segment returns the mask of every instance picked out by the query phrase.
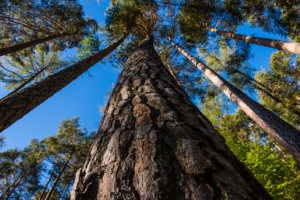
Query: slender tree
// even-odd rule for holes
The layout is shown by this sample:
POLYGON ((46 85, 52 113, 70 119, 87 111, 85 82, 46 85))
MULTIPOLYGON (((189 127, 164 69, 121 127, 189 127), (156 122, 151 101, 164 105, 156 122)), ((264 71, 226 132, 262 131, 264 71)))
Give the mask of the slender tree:
POLYGON ((270 61, 270 66, 268 71, 263 71, 256 74, 256 79, 269 87, 272 87, 273 91, 275 95, 280 96, 282 102, 277 102, 264 93, 260 92, 259 99, 262 104, 268 109, 271 110, 287 121, 288 121, 296 127, 300 128, 300 94, 299 81, 300 73, 299 69, 300 59, 299 57, 295 57, 288 53, 281 51, 279 51, 272 54, 270 61))
POLYGON ((0 172, 1 170, 0 177, 0 199, 13 199, 28 198, 38 190, 40 185, 39 184, 40 173, 42 166, 36 157, 31 155, 35 153, 32 150, 32 146, 34 142, 22 151, 14 149, 5 151, 0 153, 0 172))
POLYGON ((222 92, 235 103, 252 119, 267 133, 273 138, 280 144, 287 149, 287 151, 293 155, 300 162, 300 146, 298 141, 300 140, 300 133, 297 129, 290 125, 286 122, 250 98, 238 89, 236 88, 204 64, 188 53, 176 44, 169 38, 170 42, 175 46, 177 50, 185 56, 207 76, 222 92))
MULTIPOLYGON (((58 183, 61 178, 62 175, 65 171, 67 167, 68 166, 71 159, 73 155, 74 151, 70 152, 70 153, 67 159, 60 170, 59 173, 53 183, 53 184, 47 194, 45 198, 45 200, 49 200, 50 199, 52 194, 56 187, 58 183)), ((42 198, 42 197, 43 196, 39 197, 42 198)))
POLYGON ((52 136, 45 139, 41 141, 42 148, 45 154, 44 159, 49 165, 55 168, 54 173, 49 175, 49 181, 51 178, 51 186, 45 185, 43 193, 40 194, 40 199, 51 199, 54 193, 57 194, 63 198, 66 196, 64 194, 66 190, 69 194, 70 186, 74 179, 74 175, 78 168, 82 166, 89 148, 91 145, 94 134, 90 133, 79 125, 79 119, 80 118, 76 117, 72 119, 67 119, 62 122, 59 128, 56 136, 52 136), (53 164, 52 161, 56 161, 53 164))
POLYGON ((52 180, 52 179, 54 176, 54 174, 60 160, 60 157, 59 157, 54 161, 56 162, 52 164, 52 169, 49 174, 49 177, 45 185, 44 184, 44 189, 42 191, 39 195, 39 200, 43 200, 43 198, 45 194, 48 187, 48 186, 52 180))
MULTIPOLYGON (((233 72, 234 73, 235 73, 242 77, 242 79, 245 81, 240 83, 242 84, 247 83, 254 87, 256 89, 262 94, 270 99, 276 104, 278 104, 288 110, 295 115, 300 115, 299 107, 298 109, 297 107, 297 103, 291 103, 289 103, 293 101, 288 101, 287 99, 293 100, 295 102, 295 97, 291 99, 292 98, 289 98, 285 97, 283 92, 275 92, 274 88, 270 85, 267 86, 268 83, 266 83, 262 84, 263 81, 261 82, 252 77, 236 68, 229 65, 215 56, 205 51, 201 51, 201 54, 203 54, 209 58, 215 60, 220 64, 226 68, 230 72, 229 75, 231 77, 233 72)), ((290 66, 285 66, 286 70, 288 70, 290 66)), ((295 92, 295 96, 297 96, 296 91, 295 92)), ((272 81, 273 83, 277 81, 272 81)), ((294 74, 297 76, 297 73, 294 74)), ((295 84, 295 80, 294 83, 292 84, 295 84)), ((291 120, 286 120, 289 121, 291 120)))
MULTIPOLYGON (((254 22, 261 21, 257 23, 266 28, 266 32, 270 28, 277 27, 277 25, 283 29, 289 29, 283 25, 285 24, 279 24, 280 20, 280 11, 275 9, 274 13, 266 9, 274 7, 274 1, 253 1, 227 0, 223 2, 215 0, 213 1, 207 1, 203 0, 199 1, 192 0, 185 3, 181 11, 179 17, 179 22, 180 28, 184 36, 190 41, 195 42, 195 41, 206 42, 208 37, 208 30, 223 36, 232 38, 236 40, 240 40, 251 43, 286 51, 297 54, 300 54, 300 43, 296 42, 290 42, 265 38, 255 37, 247 35, 234 34, 238 25, 242 24, 246 20, 243 18, 251 18, 251 13, 255 13, 254 22), (275 19, 276 22, 272 22, 271 25, 266 23, 275 19), (238 6, 242 6, 242 11, 238 11, 238 6), (269 16, 265 13, 271 14, 269 16), (240 16, 244 14, 246 16, 240 16)), ((269 32, 280 32, 277 29, 269 32)))
POLYGON ((39 44, 45 42, 58 38, 63 37, 68 35, 65 33, 61 33, 63 34, 57 34, 49 36, 46 37, 33 40, 19 44, 17 44, 13 46, 7 47, 0 49, 0 56, 6 55, 12 53, 22 50, 26 48, 34 46, 39 44))
POLYGON ((299 24, 299 20, 300 15, 299 10, 300 1, 298 0, 291 1, 277 0, 224 0, 224 6, 227 11, 238 17, 241 21, 246 21, 253 26, 260 27, 264 31, 275 34, 278 34, 282 36, 291 38, 295 41, 299 41, 299 32, 300 28, 299 24))
POLYGON ((71 195, 71 199, 110 199, 114 198, 125 199, 192 199, 251 198, 272 199, 226 146, 223 139, 206 118, 197 109, 163 64, 153 47, 153 37, 149 36, 141 44, 128 60, 113 91, 94 143, 91 148, 84 167, 78 171, 71 195))
POLYGON ((63 70, 59 72, 48 77, 42 81, 35 84, 18 92, 13 95, 10 95, 0 100, 0 132, 12 124, 33 109, 50 97, 74 80, 102 59, 106 57, 110 53, 121 44, 125 37, 122 37, 121 39, 104 49, 99 51, 91 56, 78 62, 63 70))
POLYGON ((268 47, 286 51, 291 53, 300 54, 300 43, 296 42, 288 42, 280 40, 276 40, 272 39, 264 38, 257 37, 244 35, 232 33, 224 31, 223 31, 213 28, 208 27, 207 29, 213 32, 223 36, 232 38, 236 40, 241 40, 245 42, 250 42, 248 43, 256 44, 268 47))

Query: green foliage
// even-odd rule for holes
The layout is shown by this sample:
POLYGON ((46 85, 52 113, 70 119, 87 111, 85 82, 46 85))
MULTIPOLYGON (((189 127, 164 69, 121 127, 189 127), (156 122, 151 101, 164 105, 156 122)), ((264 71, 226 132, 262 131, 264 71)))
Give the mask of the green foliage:
POLYGON ((263 29, 264 31, 284 36, 288 36, 292 38, 297 41, 299 40, 299 30, 300 26, 299 17, 300 17, 299 8, 300 0, 291 1, 273 0, 275 1, 265 0, 225 0, 225 9, 234 16, 238 17, 242 20, 247 21, 254 26, 257 26, 263 29))
POLYGON ((135 1, 125 1, 127 2, 123 4, 117 3, 112 4, 112 6, 106 11, 107 15, 106 20, 106 27, 110 34, 114 36, 121 36, 129 33, 133 30, 137 23, 137 19, 141 14, 142 16, 142 11, 140 10, 139 5, 137 5, 135 1))
POLYGON ((68 35, 67 37, 52 40, 50 46, 52 50, 62 50, 66 48, 70 48, 76 46, 81 39, 83 37, 91 33, 96 31, 98 27, 96 22, 89 18, 84 18, 84 14, 81 6, 74 0, 65 0, 61 1, 57 0, 46 0, 40 1, 28 0, 24 1, 14 0, 15 1, 7 0, 1 1, 0 18, 0 24, 2 28, 0 35, 0 48, 11 46, 15 44, 26 42, 39 38, 41 38, 52 35, 64 33, 68 35))
POLYGON ((57 72, 67 66, 69 63, 61 60, 60 55, 56 52, 49 51, 44 51, 44 45, 39 45, 34 52, 28 51, 23 51, 23 53, 17 53, 9 57, 3 58, 3 64, 0 64, 0 81, 4 83, 6 88, 12 90, 16 92, 21 89, 34 83, 42 80, 48 76, 57 72))
POLYGON ((79 60, 81 60, 88 57, 92 55, 98 51, 99 51, 100 42, 98 36, 96 35, 90 35, 82 40, 79 44, 77 51, 78 56, 77 56, 79 60))
MULTIPOLYGON (((86 155, 92 143, 92 139, 94 135, 94 133, 89 134, 86 129, 82 128, 79 124, 79 119, 80 118, 76 117, 72 119, 68 119, 63 121, 58 129, 57 135, 48 137, 40 142, 40 152, 43 157, 44 162, 46 162, 49 170, 51 171, 54 167, 54 173, 48 175, 49 179, 53 187, 54 181, 54 177, 57 177, 62 170, 62 174, 58 181, 59 181, 55 187, 55 191, 61 195, 64 195, 66 191, 70 192, 70 186, 73 183, 74 175, 78 169, 82 166, 86 158, 86 155), (62 167, 66 164, 66 168, 62 167)), ((46 186, 46 190, 51 189, 46 186)))
POLYGON ((29 199, 33 197, 37 199, 42 196, 45 198, 51 187, 54 189, 50 199, 64 199, 68 198, 70 188, 73 183, 74 175, 78 169, 82 166, 86 158, 86 155, 91 145, 95 132, 90 133, 79 125, 79 117, 74 117, 76 118, 64 120, 61 124, 56 135, 48 137, 41 141, 34 139, 30 142, 32 143, 22 151, 17 149, 9 150, 0 153, 0 198, 9 197, 15 199, 24 198, 29 199))
POLYGON ((30 155, 35 152, 33 152, 31 146, 30 146, 21 151, 14 149, 5 151, 0 154, 0 198, 5 199, 9 198, 10 199, 29 198, 33 194, 40 188, 39 182, 40 176, 40 172, 43 166, 37 162, 39 161, 30 155))
POLYGON ((180 29, 182 33, 188 41, 189 42, 204 42, 207 40, 206 36, 206 28, 212 23, 213 17, 214 12, 216 12, 216 2, 218 1, 207 1, 205 0, 201 1, 193 0, 184 5, 180 12, 179 23, 180 29))
POLYGON ((215 97, 213 98, 207 98, 204 104, 201 105, 202 111, 224 137, 228 146, 239 159, 244 163, 267 190, 274 199, 298 199, 298 192, 300 188, 300 167, 292 157, 288 155, 278 146, 270 142, 265 133, 263 133, 257 125, 239 109, 234 114, 228 114, 229 108, 226 109, 226 101, 219 97, 215 97))
POLYGON ((299 42, 300 40, 299 34, 300 30, 300 24, 299 17, 300 19, 299 7, 300 1, 298 0, 291 1, 275 0, 274 3, 274 4, 277 8, 281 9, 281 18, 285 26, 287 27, 288 31, 288 36, 299 42))
POLYGON ((299 100, 300 94, 299 80, 300 74, 299 67, 300 61, 299 56, 296 57, 290 54, 283 51, 279 51, 272 54, 270 62, 270 70, 261 72, 256 74, 256 80, 267 86, 272 89, 272 93, 280 98, 282 101, 279 103, 275 101, 268 96, 261 92, 260 93, 259 99, 262 105, 276 113, 281 117, 298 128, 300 128, 300 104, 299 100))
POLYGON ((215 0, 211 1, 203 0, 200 1, 194 0, 190 1, 186 1, 186 3, 180 11, 179 18, 179 27, 182 34, 187 40, 187 41, 192 43, 197 42, 203 43, 208 41, 208 37, 211 40, 208 29, 212 27, 217 27, 220 29, 227 31, 234 32, 238 25, 242 24, 242 19, 238 7, 236 7, 228 1, 223 1, 215 0))
POLYGON ((152 35, 156 31, 157 27, 156 23, 157 23, 158 19, 157 10, 158 9, 157 5, 154 1, 148 0, 150 1, 126 0, 121 1, 112 1, 111 5, 107 11, 106 10, 107 15, 106 20, 106 27, 111 36, 115 37, 117 36, 121 36, 129 34, 133 34, 143 38, 148 35, 152 35))
POLYGON ((4 142, 5 137, 2 135, 0 137, 0 150, 4 147, 5 143, 4 142))
POLYGON ((272 144, 268 143, 263 146, 257 142, 251 143, 251 149, 247 152, 246 157, 245 163, 256 177, 267 190, 274 199, 298 199, 298 192, 300 188, 300 173, 299 166, 296 166, 294 161, 291 156, 284 156, 278 152, 272 144))

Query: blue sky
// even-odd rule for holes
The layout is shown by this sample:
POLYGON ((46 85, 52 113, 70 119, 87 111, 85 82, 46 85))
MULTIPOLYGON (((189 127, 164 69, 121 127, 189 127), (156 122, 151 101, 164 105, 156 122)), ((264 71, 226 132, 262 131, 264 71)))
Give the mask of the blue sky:
MULTIPOLYGON (((57 129, 61 121, 67 118, 72 118, 76 116, 80 116, 80 123, 83 127, 87 127, 90 131, 97 130, 101 119, 101 115, 99 111, 99 106, 103 104, 106 92, 110 90, 117 79, 119 72, 115 70, 106 61, 106 65, 99 63, 90 69, 89 72, 93 77, 91 77, 86 73, 67 86, 32 111, 3 132, 6 138, 5 142, 5 146, 2 150, 13 148, 23 148, 27 146, 32 138, 42 139, 50 135, 56 134, 57 129)), ((80 4, 83 5, 86 15, 91 17, 99 22, 103 22, 105 16, 104 13, 110 1, 102 1, 98 4, 96 0, 80 0, 80 4)), ((269 48, 252 45, 252 50, 254 57, 251 61, 252 65, 260 70, 262 66, 268 69, 269 60, 271 53, 275 51, 269 48)), ((264 33, 258 29, 254 29, 249 27, 239 28, 238 33, 252 34, 263 37, 278 38, 268 34, 264 33)), ((7 92, 0 84, 0 98, 4 96, 7 92)))

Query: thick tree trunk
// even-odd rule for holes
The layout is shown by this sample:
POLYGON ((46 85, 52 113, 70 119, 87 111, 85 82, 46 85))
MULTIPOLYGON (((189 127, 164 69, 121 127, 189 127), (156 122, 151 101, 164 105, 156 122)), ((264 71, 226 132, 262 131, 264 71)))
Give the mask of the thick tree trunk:
POLYGON ((280 40, 276 40, 265 38, 256 37, 238 34, 227 32, 212 28, 208 28, 208 30, 209 30, 223 36, 232 38, 236 40, 241 40, 246 42, 264 46, 277 49, 279 50, 283 50, 288 52, 296 54, 300 54, 300 43, 294 42, 288 42, 280 40))
POLYGON ((149 200, 162 199, 166 200, 183 199, 272 199, 243 164, 241 164, 225 144, 223 137, 215 130, 210 122, 200 112, 177 83, 168 70, 163 64, 153 47, 153 38, 151 37, 143 42, 128 60, 119 79, 108 104, 99 130, 94 143, 91 148, 84 167, 77 172, 75 181, 71 195, 71 200, 90 199, 138 199, 149 200))
POLYGON ((101 50, 95 54, 55 74, 50 76, 45 79, 22 90, 12 95, 7 96, 0 100, 0 132, 12 124, 19 119, 53 95, 78 77, 110 53, 121 44, 124 39, 124 37, 118 41, 105 49, 101 50))
POLYGON ((43 38, 39 38, 31 41, 18 44, 8 47, 7 47, 0 49, 0 56, 1 56, 16 52, 27 48, 30 47, 46 42, 51 40, 66 36, 69 35, 66 33, 62 33, 60 34, 56 34, 48 36, 43 38))
POLYGON ((241 91, 236 88, 208 67, 182 49, 181 47, 177 46, 174 42, 170 40, 177 50, 187 57, 191 62, 201 70, 223 93, 235 103, 252 119, 268 134, 273 138, 281 145, 299 161, 300 161, 300 132, 295 128, 268 110, 258 103, 253 100, 241 91))

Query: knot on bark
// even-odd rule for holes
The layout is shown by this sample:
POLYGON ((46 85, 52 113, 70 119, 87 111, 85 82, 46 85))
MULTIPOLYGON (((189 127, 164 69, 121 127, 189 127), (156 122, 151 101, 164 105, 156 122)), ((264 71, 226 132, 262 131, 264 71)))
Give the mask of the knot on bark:
POLYGON ((138 104, 134 106, 133 111, 134 116, 136 119, 136 124, 139 126, 143 126, 152 124, 151 116, 150 115, 151 111, 149 107, 144 104, 138 104))

